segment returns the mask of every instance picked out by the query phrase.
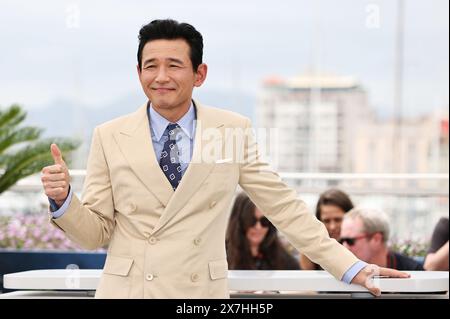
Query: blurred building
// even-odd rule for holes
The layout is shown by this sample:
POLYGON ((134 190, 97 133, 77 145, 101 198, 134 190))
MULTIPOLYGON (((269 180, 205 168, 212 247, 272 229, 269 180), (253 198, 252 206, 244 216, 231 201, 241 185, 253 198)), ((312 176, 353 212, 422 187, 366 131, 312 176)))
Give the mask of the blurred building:
MULTIPOLYGON (((357 132, 354 137, 354 173, 411 173, 415 174, 444 173, 449 173, 449 132, 448 127, 449 115, 447 110, 439 110, 418 118, 402 119, 400 134, 395 131, 396 122, 392 120, 382 121, 377 121, 364 125, 359 125, 357 132)), ((431 187, 430 181, 403 181, 396 186, 420 189, 431 187)))
POLYGON ((448 152, 449 144, 448 121, 448 112, 444 111, 437 111, 419 118, 406 119, 402 120, 400 140, 395 144, 399 146, 400 150, 394 150, 394 131, 396 123, 392 120, 384 121, 376 121, 364 126, 359 126, 358 130, 358 134, 354 136, 355 150, 357 155, 354 160, 355 166, 355 173, 389 173, 393 172, 394 162, 399 163, 399 173, 449 173, 448 152))
MULTIPOLYGON (((295 78, 285 79, 274 77, 266 79, 258 99, 256 114, 259 127, 278 129, 277 159, 274 166, 281 172, 367 173, 384 174, 388 173, 424 174, 449 172, 449 149, 448 110, 437 111, 418 118, 402 118, 399 131, 396 121, 378 119, 369 105, 367 94, 362 85, 353 77, 347 77, 324 75, 318 76, 304 75, 295 78)), ((304 197, 306 193, 314 194, 332 186, 336 186, 348 191, 359 205, 378 208, 387 212, 391 220, 393 238, 419 238, 426 241, 439 217, 448 215, 448 179, 384 179, 380 178, 373 179, 343 180, 324 180, 312 182, 305 180, 290 180, 289 184, 297 189, 304 197)), ((314 199, 309 205, 315 205, 314 199)))
POLYGON ((266 79, 258 99, 256 114, 259 127, 272 128, 278 128, 278 149, 277 167, 278 171, 301 172, 354 172, 354 148, 355 126, 371 121, 373 114, 369 106, 366 92, 359 82, 353 77, 347 76, 305 74, 294 78, 286 79, 271 77, 266 79))

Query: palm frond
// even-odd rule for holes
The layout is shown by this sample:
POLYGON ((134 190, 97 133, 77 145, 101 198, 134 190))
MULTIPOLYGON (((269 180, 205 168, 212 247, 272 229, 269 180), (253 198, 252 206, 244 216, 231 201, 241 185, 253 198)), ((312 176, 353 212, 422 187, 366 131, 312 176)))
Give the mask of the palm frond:
POLYGON ((24 127, 17 129, 12 130, 4 135, 0 135, 0 154, 2 153, 10 147, 17 144, 24 142, 33 141, 39 138, 43 131, 44 130, 39 128, 33 127, 24 127))
POLYGON ((13 104, 8 108, 4 111, 0 110, 0 135, 3 130, 9 129, 8 128, 16 126, 22 122, 26 117, 26 113, 19 105, 15 104, 13 104))
POLYGON ((50 144, 56 143, 65 156, 64 158, 67 164, 71 163, 70 153, 76 149, 81 143, 80 141, 66 138, 55 138, 39 139, 43 130, 39 128, 29 126, 20 128, 16 127, 24 120, 26 113, 17 105, 13 105, 4 111, 0 110, 0 169, 3 170, 3 174, 0 173, 0 194, 15 184, 18 180, 38 172, 45 166, 53 164, 53 160, 50 150, 50 144))

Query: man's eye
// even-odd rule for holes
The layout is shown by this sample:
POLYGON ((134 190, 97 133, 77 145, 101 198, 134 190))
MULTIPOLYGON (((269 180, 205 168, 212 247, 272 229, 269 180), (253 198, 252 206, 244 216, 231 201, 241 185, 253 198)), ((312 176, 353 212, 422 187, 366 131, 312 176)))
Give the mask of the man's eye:
POLYGON ((173 64, 168 66, 172 67, 170 68, 179 68, 179 65, 175 65, 173 64))
POLYGON ((149 65, 144 68, 146 69, 155 68, 155 65, 149 65))

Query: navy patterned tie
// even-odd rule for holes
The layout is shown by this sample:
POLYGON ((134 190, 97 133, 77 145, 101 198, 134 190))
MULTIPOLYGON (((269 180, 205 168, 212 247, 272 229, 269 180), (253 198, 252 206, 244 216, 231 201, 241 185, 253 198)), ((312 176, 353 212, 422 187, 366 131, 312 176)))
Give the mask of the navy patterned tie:
POLYGON ((166 129, 164 134, 168 136, 168 140, 164 144, 159 164, 163 172, 169 181, 174 191, 177 187, 181 180, 182 175, 182 171, 179 159, 179 149, 176 143, 176 138, 181 129, 178 124, 169 124, 166 129))

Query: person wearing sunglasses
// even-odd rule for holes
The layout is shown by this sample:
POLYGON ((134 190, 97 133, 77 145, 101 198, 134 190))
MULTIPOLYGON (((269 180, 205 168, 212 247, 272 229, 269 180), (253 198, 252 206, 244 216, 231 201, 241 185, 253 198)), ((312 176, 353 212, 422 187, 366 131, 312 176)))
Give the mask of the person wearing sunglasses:
POLYGON ((388 219, 385 213, 377 210, 364 208, 354 208, 347 213, 344 218, 341 229, 341 234, 339 242, 352 252, 356 256, 360 259, 368 263, 377 265, 381 267, 385 267, 400 270, 424 270, 422 265, 415 260, 399 253, 390 250, 388 246, 389 235, 390 231, 388 219))
MULTIPOLYGON (((344 192, 335 188, 323 192, 320 196, 316 206, 316 216, 325 226, 330 237, 338 240, 340 235, 341 225, 345 214, 353 208, 354 206, 349 196, 344 192)), ((322 270, 319 264, 313 263, 306 255, 302 254, 300 256, 300 267, 304 270, 322 270)))
POLYGON ((226 240, 228 264, 229 269, 236 270, 299 270, 300 268, 296 259, 288 253, 282 244, 278 236, 277 230, 272 224, 254 204, 244 192, 237 196, 232 209, 228 226, 226 240))

